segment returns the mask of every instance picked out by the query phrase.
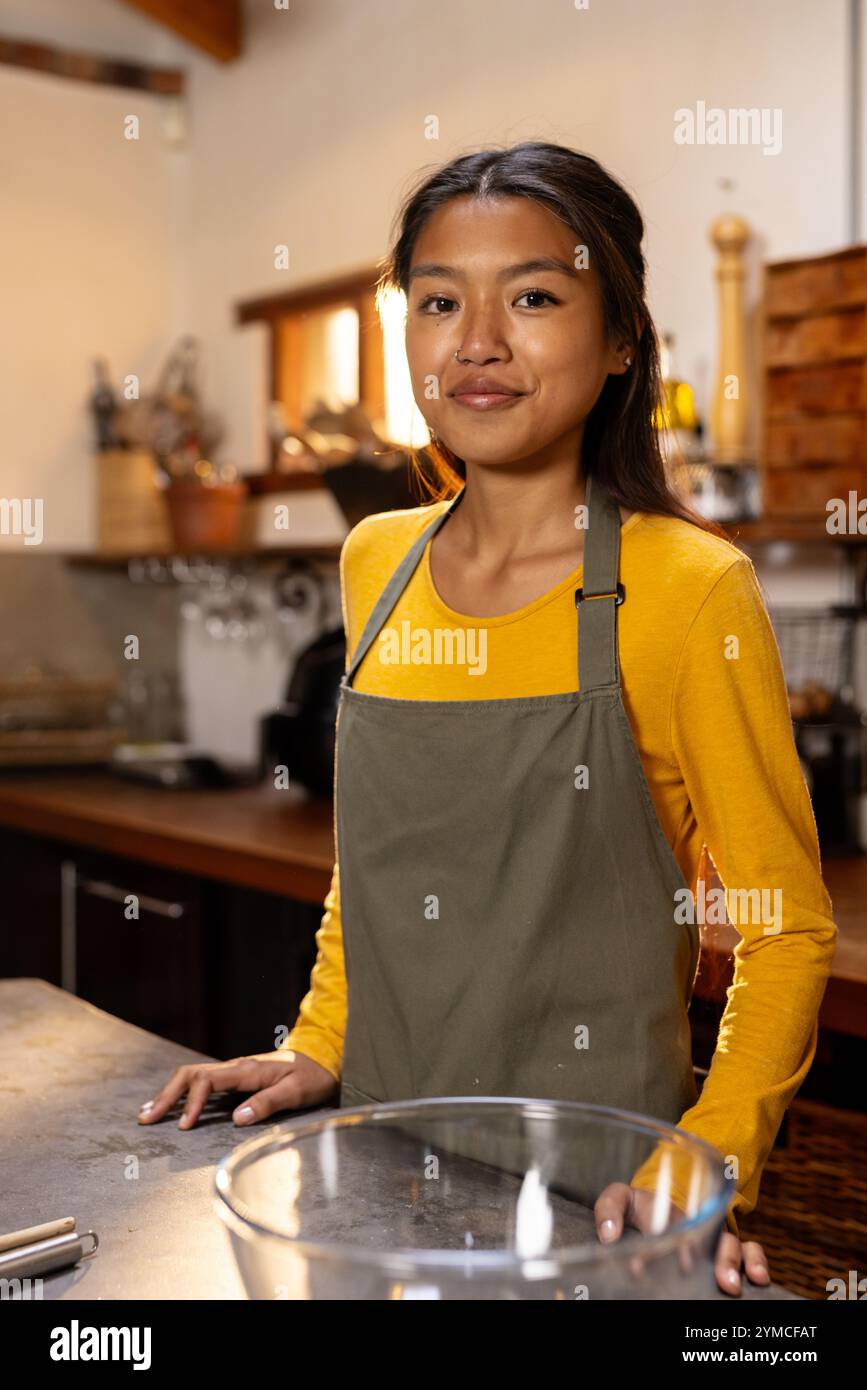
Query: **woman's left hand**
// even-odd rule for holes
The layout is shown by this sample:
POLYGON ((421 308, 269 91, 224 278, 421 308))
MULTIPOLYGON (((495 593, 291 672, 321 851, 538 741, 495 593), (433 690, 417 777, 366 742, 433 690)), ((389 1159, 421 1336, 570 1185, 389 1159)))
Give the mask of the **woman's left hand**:
MULTIPOLYGON (((605 1188, 595 1203, 594 1212, 599 1239, 605 1244, 620 1239, 625 1223, 643 1232, 649 1231, 654 1197, 653 1193, 621 1183, 614 1183, 605 1188)), ((741 1241, 732 1232, 724 1231, 720 1236, 715 1259, 715 1275, 720 1290, 731 1295, 739 1295, 742 1289, 741 1265, 751 1283, 764 1286, 771 1282, 767 1259, 761 1245, 753 1241, 741 1241)), ((686 1215, 681 1209, 671 1204, 672 1214, 681 1217, 686 1215)))

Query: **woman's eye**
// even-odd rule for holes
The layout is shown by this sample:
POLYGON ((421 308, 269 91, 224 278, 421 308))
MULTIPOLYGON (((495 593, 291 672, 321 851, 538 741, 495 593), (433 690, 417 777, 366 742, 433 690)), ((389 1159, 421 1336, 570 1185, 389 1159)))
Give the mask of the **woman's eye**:
MULTIPOLYGON (((556 297, 546 292, 539 290, 530 290, 525 292, 514 302, 519 303, 521 299, 533 298, 537 300, 547 301, 549 303, 556 304, 560 302, 556 297)), ((536 303, 527 305, 530 308, 544 307, 543 304, 536 303)))
POLYGON ((454 301, 443 295, 431 295, 424 299, 419 306, 419 310, 424 313, 434 313, 448 312, 449 308, 438 308, 433 310, 428 306, 454 306, 454 301))
MULTIPOLYGON (((457 302, 445 295, 428 295, 418 306, 419 312, 435 316, 453 311, 457 302)), ((562 302, 548 292, 532 289, 524 292, 516 299, 515 304, 522 307, 527 307, 531 309, 542 308, 549 304, 558 304, 562 302), (534 302, 521 306, 521 301, 530 299, 534 302)))

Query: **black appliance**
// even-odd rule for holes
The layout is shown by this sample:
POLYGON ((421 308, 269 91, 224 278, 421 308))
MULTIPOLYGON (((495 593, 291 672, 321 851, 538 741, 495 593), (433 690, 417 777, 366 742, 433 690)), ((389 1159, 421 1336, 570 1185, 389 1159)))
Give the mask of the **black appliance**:
POLYGON ((776 607, 770 613, 781 655, 792 707, 795 741, 813 807, 822 856, 861 856, 859 817, 864 771, 864 752, 867 715, 855 705, 855 644, 858 625, 867 615, 863 594, 858 604, 836 604, 824 607, 776 607))
POLYGON ((263 775, 272 779, 275 767, 286 766, 290 779, 306 788, 314 796, 332 795, 335 751, 335 729, 340 682, 345 670, 346 651, 344 631, 340 628, 327 631, 301 652, 295 664, 282 705, 261 720, 260 731, 261 758, 263 775))

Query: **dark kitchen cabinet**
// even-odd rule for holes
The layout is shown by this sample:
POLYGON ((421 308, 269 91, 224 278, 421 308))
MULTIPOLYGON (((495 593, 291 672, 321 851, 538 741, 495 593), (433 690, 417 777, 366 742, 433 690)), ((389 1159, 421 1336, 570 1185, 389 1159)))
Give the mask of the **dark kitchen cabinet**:
POLYGON ((205 946, 201 883, 192 877, 140 862, 79 851, 65 858, 62 865, 64 901, 63 930, 65 940, 74 939, 74 992, 81 998, 129 1022, 197 1050, 207 1051, 205 946))
POLYGON ((276 1028, 294 1023, 300 1001, 308 989, 316 952, 315 934, 322 917, 322 907, 230 885, 208 884, 208 939, 209 1053, 224 1058, 272 1050, 277 1043, 276 1028))
POLYGON ((61 852, 59 847, 32 836, 0 828, 0 975, 7 977, 34 977, 44 979, 59 987, 62 983, 61 901, 61 852))
POLYGON ((171 1040, 219 1058, 272 1050, 280 1027, 291 1027, 309 983, 322 907, 279 896, 3 829, 0 833, 0 977, 29 976, 47 979, 110 1013, 171 1040))

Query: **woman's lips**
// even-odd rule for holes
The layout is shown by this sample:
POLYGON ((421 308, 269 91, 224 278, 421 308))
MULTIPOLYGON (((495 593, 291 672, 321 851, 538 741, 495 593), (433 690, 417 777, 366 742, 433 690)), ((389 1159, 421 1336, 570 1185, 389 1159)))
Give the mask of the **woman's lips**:
POLYGON ((496 409, 515 404, 524 398, 522 393, 484 392, 471 392, 454 393, 453 399, 459 404, 474 410, 479 410, 483 411, 496 409))

